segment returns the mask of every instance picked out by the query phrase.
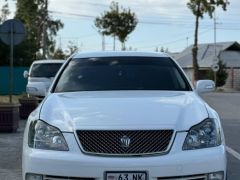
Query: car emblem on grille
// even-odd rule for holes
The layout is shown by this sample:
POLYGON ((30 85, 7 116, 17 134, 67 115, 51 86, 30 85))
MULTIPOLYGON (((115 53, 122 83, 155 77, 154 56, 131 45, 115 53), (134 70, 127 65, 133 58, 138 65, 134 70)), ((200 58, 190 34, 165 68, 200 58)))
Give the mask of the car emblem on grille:
POLYGON ((127 148, 130 146, 131 140, 128 136, 124 135, 120 140, 121 142, 121 146, 127 148))

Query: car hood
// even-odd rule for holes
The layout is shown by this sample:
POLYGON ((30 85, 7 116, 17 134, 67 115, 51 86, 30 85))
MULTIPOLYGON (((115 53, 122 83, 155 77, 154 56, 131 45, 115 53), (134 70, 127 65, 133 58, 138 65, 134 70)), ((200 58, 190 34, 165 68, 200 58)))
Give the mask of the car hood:
POLYGON ((208 117, 208 113, 206 109, 204 101, 194 92, 158 91, 89 91, 87 92, 78 92, 56 93, 50 94, 42 104, 42 106, 39 118, 54 126, 58 127, 61 131, 68 132, 72 132, 78 129, 92 129, 105 130, 109 129, 114 130, 122 129, 126 130, 139 129, 173 129, 177 131, 184 131, 208 117))

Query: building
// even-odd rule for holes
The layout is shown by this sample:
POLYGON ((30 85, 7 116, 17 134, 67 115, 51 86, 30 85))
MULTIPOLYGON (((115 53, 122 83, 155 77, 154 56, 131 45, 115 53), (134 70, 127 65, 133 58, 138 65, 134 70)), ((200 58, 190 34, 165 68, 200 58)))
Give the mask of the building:
MULTIPOLYGON (((209 70, 210 70, 216 56, 220 60, 227 65, 228 78, 223 88, 228 88, 239 89, 240 91, 240 44, 237 42, 219 42, 221 43, 216 43, 216 48, 215 50, 215 45, 214 43, 206 44, 199 44, 198 49, 198 62, 200 70, 200 78, 204 78, 209 70)), ((193 45, 188 47, 180 53, 173 56, 178 62, 180 65, 184 70, 190 79, 192 79, 193 75, 192 56, 192 49, 193 45)))

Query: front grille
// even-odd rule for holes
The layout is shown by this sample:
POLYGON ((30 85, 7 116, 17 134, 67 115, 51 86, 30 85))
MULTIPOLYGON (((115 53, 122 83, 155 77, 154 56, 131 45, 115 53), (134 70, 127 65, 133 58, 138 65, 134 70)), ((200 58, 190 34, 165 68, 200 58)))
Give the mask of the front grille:
POLYGON ((97 130, 99 131, 91 130, 78 130, 77 133, 83 152, 87 153, 105 155, 139 155, 161 153, 165 153, 170 145, 171 140, 173 137, 173 130, 129 130, 125 131, 119 130, 114 131, 108 130, 97 130))
POLYGON ((207 180, 207 175, 202 174, 204 175, 199 175, 185 176, 171 177, 160 178, 160 177, 156 179, 159 180, 207 180))
POLYGON ((80 177, 82 178, 78 177, 80 178, 74 177, 67 177, 57 176, 53 176, 45 175, 43 178, 43 180, 94 180, 94 178, 86 178, 80 177))

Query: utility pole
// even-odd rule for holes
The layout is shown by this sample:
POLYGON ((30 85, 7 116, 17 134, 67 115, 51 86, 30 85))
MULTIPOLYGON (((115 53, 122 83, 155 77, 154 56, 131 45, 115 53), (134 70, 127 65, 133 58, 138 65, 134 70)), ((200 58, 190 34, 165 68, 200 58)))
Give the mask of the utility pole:
POLYGON ((44 15, 43 20, 44 18, 43 25, 43 34, 42 39, 43 45, 42 44, 43 48, 42 46, 43 50, 42 48, 43 52, 43 58, 47 58, 48 54, 47 49, 47 28, 48 12, 48 0, 45 0, 44 15))
POLYGON ((186 37, 187 45, 188 48, 188 43, 189 37, 186 37))
POLYGON ((116 47, 116 35, 114 35, 113 38, 113 51, 115 51, 116 47))
POLYGON ((102 51, 105 51, 105 37, 103 32, 102 35, 102 51))
MULTIPOLYGON (((216 41, 216 23, 217 25, 216 18, 216 8, 214 11, 214 51, 215 55, 214 59, 217 60, 217 56, 216 41)), ((217 80, 217 73, 218 72, 214 71, 214 80, 216 86, 217 80)), ((214 63, 216 63, 215 61, 214 63)))
POLYGON ((216 43, 216 23, 217 25, 216 18, 216 11, 215 13, 216 9, 214 12, 214 44, 215 58, 217 56, 216 43))
POLYGON ((60 34, 59 39, 59 48, 62 49, 62 39, 60 34))

